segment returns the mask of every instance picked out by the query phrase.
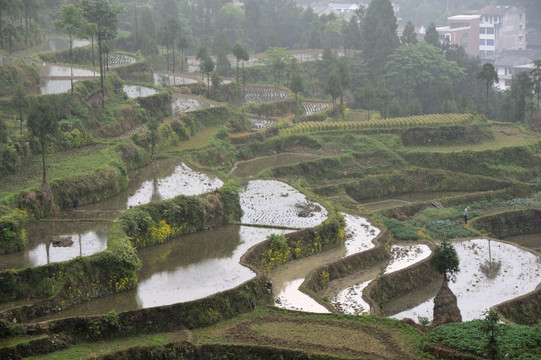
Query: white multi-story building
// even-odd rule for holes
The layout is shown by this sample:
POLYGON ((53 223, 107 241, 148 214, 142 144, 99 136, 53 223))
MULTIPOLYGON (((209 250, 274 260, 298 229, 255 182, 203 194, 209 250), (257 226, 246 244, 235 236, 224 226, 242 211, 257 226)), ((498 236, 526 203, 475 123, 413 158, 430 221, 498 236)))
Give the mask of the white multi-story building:
POLYGON ((448 26, 437 28, 441 40, 447 39, 452 44, 463 46, 466 52, 471 56, 490 57, 507 50, 521 50, 526 49, 526 16, 525 12, 518 8, 513 6, 487 6, 482 9, 470 12, 466 14, 452 16, 448 18, 448 26))
POLYGON ((479 53, 481 57, 490 56, 501 52, 505 50, 519 50, 526 49, 526 16, 525 12, 518 8, 513 6, 487 6, 477 12, 481 16, 480 20, 479 35, 479 53))

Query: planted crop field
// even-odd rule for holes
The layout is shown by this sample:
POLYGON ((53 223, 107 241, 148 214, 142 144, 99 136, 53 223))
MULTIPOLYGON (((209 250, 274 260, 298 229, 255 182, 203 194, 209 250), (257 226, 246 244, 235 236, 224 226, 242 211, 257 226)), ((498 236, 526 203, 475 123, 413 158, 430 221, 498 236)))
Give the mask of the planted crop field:
POLYGON ((254 118, 250 117, 249 120, 252 125, 252 130, 258 130, 269 127, 273 126, 277 122, 275 120, 265 119, 254 118))
POLYGON ((310 102, 306 101, 304 102, 303 103, 304 111, 306 115, 309 115, 321 112, 325 110, 330 107, 330 103, 320 102, 310 102))
POLYGON ((281 89, 274 87, 252 86, 246 87, 244 102, 247 103, 251 101, 257 104, 264 103, 273 102, 285 99, 289 97, 289 94, 287 90, 281 89))
POLYGON ((108 66, 113 67, 117 67, 126 65, 137 62, 136 61, 136 60, 133 56, 122 54, 112 54, 108 56, 107 60, 108 66))
POLYGON ((289 128, 280 131, 279 135, 288 135, 330 131, 368 130, 375 129, 403 129, 413 127, 454 125, 465 124, 471 121, 471 114, 432 114, 427 115, 386 119, 365 121, 315 122, 306 122, 297 124, 289 128))

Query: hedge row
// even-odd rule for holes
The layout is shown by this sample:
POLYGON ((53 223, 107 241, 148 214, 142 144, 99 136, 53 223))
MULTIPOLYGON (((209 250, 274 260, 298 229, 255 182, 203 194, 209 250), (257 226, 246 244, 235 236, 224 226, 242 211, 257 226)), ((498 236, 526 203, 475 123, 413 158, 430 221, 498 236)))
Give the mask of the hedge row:
POLYGON ((434 114, 399 118, 393 118, 381 120, 360 121, 322 122, 304 122, 285 129, 280 130, 279 135, 286 135, 328 131, 347 131, 356 130, 379 129, 389 129, 398 128, 403 129, 422 126, 438 126, 447 125, 466 124, 471 122, 472 116, 469 114, 434 114))

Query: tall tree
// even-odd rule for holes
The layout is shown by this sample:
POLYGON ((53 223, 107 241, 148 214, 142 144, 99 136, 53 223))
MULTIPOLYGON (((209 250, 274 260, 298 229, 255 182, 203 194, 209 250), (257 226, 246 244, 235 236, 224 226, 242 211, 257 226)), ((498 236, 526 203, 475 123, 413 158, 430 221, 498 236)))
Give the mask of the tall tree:
POLYGON ((541 108, 540 107, 541 89, 541 60, 534 60, 534 66, 530 72, 530 75, 534 86, 534 90, 537 95, 537 109, 541 108))
POLYGON ((336 99, 341 96, 342 96, 343 92, 343 90, 341 82, 340 75, 337 70, 333 70, 329 76, 326 86, 325 90, 327 94, 331 95, 333 103, 333 108, 335 107, 336 103, 336 99))
POLYGON ((267 57, 257 60, 264 65, 270 66, 272 73, 274 77, 275 83, 279 85, 282 73, 287 65, 291 60, 293 56, 286 51, 286 48, 280 47, 269 47, 265 52, 267 57))
POLYGON ((225 34, 220 32, 214 36, 212 45, 212 49, 213 53, 216 57, 216 73, 220 76, 228 76, 230 71, 231 65, 226 55, 230 52, 230 46, 227 38, 225 34))
POLYGON ((175 72, 175 45, 177 38, 178 35, 180 31, 180 26, 179 22, 176 18, 170 17, 168 21, 166 27, 167 27, 168 37, 167 35, 168 42, 172 50, 172 70, 174 74, 175 72))
POLYGON ((69 36, 69 40, 70 44, 69 48, 70 52, 70 66, 71 74, 70 78, 71 82, 71 93, 73 96, 73 48, 72 44, 73 40, 73 36, 76 34, 81 33, 82 29, 84 26, 84 20, 82 14, 82 9, 78 6, 72 3, 68 4, 62 5, 60 18, 53 21, 53 24, 58 28, 64 29, 69 36))
POLYGON ((295 73, 292 77, 290 87, 292 92, 293 91, 295 95, 295 101, 298 105, 298 93, 302 91, 304 91, 304 86, 303 81, 301 76, 295 73))
POLYGON ((232 2, 228 2, 220 9, 217 15, 216 20, 217 26, 221 31, 227 38, 230 44, 240 39, 242 30, 242 26, 245 20, 244 11, 240 7, 236 5, 232 2))
POLYGON ((439 48, 440 48, 439 36, 434 23, 432 21, 427 28, 424 40, 428 43, 439 48))
POLYGON ((181 33, 178 38, 178 46, 181 51, 181 72, 184 72, 184 68, 185 58, 184 54, 185 50, 186 49, 190 46, 188 37, 182 33, 181 33))
POLYGON ((28 97, 27 99, 26 93, 21 85, 17 86, 11 98, 11 101, 12 105, 18 109, 19 113, 20 134, 22 135, 23 118, 22 113, 23 108, 27 107, 29 104, 28 97))
POLYGON ((342 93, 340 95, 340 105, 343 105, 343 95, 345 90, 349 88, 351 81, 351 76, 349 68, 346 59, 342 57, 343 58, 339 58, 336 64, 336 71, 338 72, 342 89, 342 93))
POLYGON ((3 42, 4 36, 3 32, 4 26, 2 22, 3 14, 4 12, 9 10, 13 3, 9 0, 0 0, 0 49, 4 49, 4 44, 3 42))
POLYGON ((4 26, 3 33, 4 37, 7 39, 8 45, 8 53, 11 55, 12 52, 13 42, 16 38, 17 39, 18 32, 14 25, 10 23, 9 23, 4 26))
POLYGON ((90 39, 91 41, 91 50, 92 62, 92 66, 95 67, 95 59, 94 42, 94 38, 97 33, 97 24, 89 22, 85 22, 84 26, 83 27, 79 36, 84 39, 90 39))
POLYGON ((413 45, 417 43, 417 35, 415 31, 415 28, 412 22, 408 21, 405 26, 403 33, 400 37, 400 40, 403 45, 413 45))
POLYGON ((114 39, 117 33, 117 18, 120 8, 114 6, 107 0, 83 0, 82 2, 83 14, 87 21, 97 25, 97 36, 100 73, 100 82, 102 97, 102 106, 105 105, 104 100, 105 96, 104 85, 104 65, 103 58, 104 42, 114 39))
POLYGON ((44 100, 39 100, 33 104, 30 110, 27 121, 27 125, 30 135, 37 138, 41 148, 42 157, 43 183, 44 185, 46 182, 46 169, 45 154, 49 136, 55 134, 58 128, 58 121, 52 106, 44 100))
POLYGON ((459 266, 460 262, 458 255, 455 248, 449 241, 444 241, 437 246, 430 260, 430 265, 437 271, 444 276, 445 281, 455 281, 456 275, 460 270, 459 266))
POLYGON ((453 61, 448 61, 440 50, 424 42, 418 42, 417 44, 408 46, 402 46, 398 48, 390 55, 385 69, 387 82, 389 89, 393 90, 395 96, 400 98, 405 107, 409 104, 413 104, 416 99, 420 99, 424 113, 436 113, 441 111, 440 107, 441 101, 445 93, 445 87, 453 82, 463 78, 464 74, 463 70, 453 61))
POLYGON ((488 119, 488 100, 489 90, 491 86, 499 81, 497 73, 494 67, 491 63, 484 63, 481 70, 476 77, 480 80, 484 80, 486 84, 485 113, 486 118, 488 119))
POLYGON ((238 85, 239 83, 240 76, 239 71, 239 64, 241 60, 244 61, 248 61, 249 59, 249 55, 245 48, 239 43, 236 43, 233 48, 232 51, 236 59, 236 80, 238 85))
POLYGON ((387 57, 399 46, 399 39, 396 32, 397 24, 392 5, 390 0, 372 0, 367 10, 361 34, 363 57, 367 64, 369 71, 375 76, 381 74, 385 65, 387 57))

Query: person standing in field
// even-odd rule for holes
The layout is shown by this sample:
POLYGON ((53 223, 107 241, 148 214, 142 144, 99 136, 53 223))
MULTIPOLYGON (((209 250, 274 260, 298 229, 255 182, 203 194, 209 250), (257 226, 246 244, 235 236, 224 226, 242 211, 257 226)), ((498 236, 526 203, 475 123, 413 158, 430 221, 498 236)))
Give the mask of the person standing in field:
POLYGON ((467 224, 468 216, 469 207, 466 207, 464 210, 464 223, 467 224))

